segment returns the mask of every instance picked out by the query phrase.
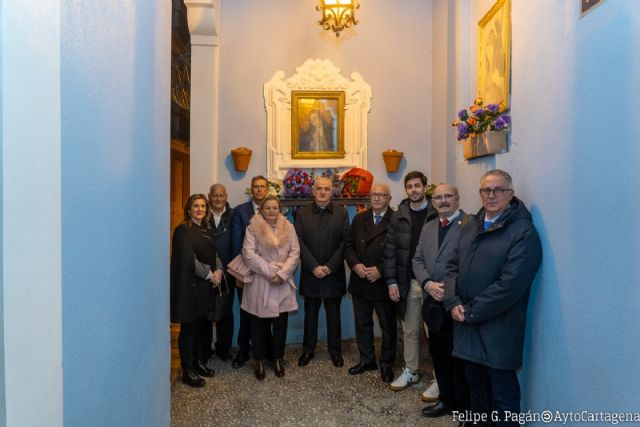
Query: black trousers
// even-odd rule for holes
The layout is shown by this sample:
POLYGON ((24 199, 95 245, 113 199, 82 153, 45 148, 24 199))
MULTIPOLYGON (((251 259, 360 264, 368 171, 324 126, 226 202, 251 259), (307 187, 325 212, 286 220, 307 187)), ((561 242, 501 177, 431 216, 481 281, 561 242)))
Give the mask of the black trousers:
POLYGON ((231 347, 232 343, 233 332, 234 326, 234 319, 232 315, 225 318, 221 319, 216 322, 216 339, 215 348, 217 353, 220 354, 228 353, 231 347))
POLYGON ((469 387, 465 379, 464 366, 464 362, 451 355, 453 348, 453 320, 447 315, 439 332, 429 330, 429 349, 432 357, 436 379, 439 387, 439 399, 446 405, 455 410, 462 411, 470 409, 469 394, 469 387))
POLYGON ((251 337, 253 345, 253 353, 255 361, 260 361, 271 356, 275 359, 282 359, 284 355, 288 324, 288 313, 284 312, 275 318, 261 318, 251 314, 251 337))
POLYGON ((318 328, 318 318, 320 306, 324 303, 325 309, 327 328, 328 348, 330 355, 341 355, 341 321, 340 306, 342 297, 332 298, 320 298, 304 297, 304 308, 305 312, 304 319, 303 350, 306 353, 314 353, 317 344, 318 328))
POLYGON ((489 367, 468 361, 464 361, 464 368, 465 376, 470 388, 470 396, 471 410, 476 413, 486 413, 491 420, 491 411, 497 411, 497 415, 501 420, 495 423, 490 422, 482 424, 476 424, 482 426, 514 426, 519 424, 515 421, 507 422, 503 420, 504 412, 520 413, 520 388, 518 379, 515 370, 503 370, 493 369, 489 367))
MULTIPOLYGON (((251 349, 251 315, 245 311, 241 308, 239 309, 240 315, 240 322, 237 339, 237 343, 239 348, 239 352, 245 353, 249 353, 251 349)), ((243 288, 236 287, 238 298, 239 304, 243 303, 242 302, 243 288)))
POLYGON ((352 295, 354 312, 356 339, 360 355, 360 363, 365 364, 371 364, 376 363, 374 340, 374 328, 373 311, 377 314, 382 334, 382 341, 380 359, 380 367, 392 367, 395 363, 397 334, 395 305, 392 301, 374 301, 365 299, 359 296, 352 295))
POLYGON ((188 323, 181 323, 180 331, 178 341, 179 352, 181 360, 181 364, 183 372, 192 370, 195 361, 201 361, 206 363, 210 355, 211 347, 211 335, 207 332, 211 330, 212 324, 205 317, 188 323))

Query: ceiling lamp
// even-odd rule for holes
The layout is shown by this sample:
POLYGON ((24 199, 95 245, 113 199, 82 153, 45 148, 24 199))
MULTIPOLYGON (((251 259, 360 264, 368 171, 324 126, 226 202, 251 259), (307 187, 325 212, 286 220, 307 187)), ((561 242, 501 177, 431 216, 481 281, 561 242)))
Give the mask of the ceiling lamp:
POLYGON ((319 5, 315 8, 322 13, 322 19, 318 22, 326 30, 333 30, 338 38, 340 36, 340 32, 349 27, 358 23, 355 18, 355 10, 359 8, 358 0, 319 0, 319 5))

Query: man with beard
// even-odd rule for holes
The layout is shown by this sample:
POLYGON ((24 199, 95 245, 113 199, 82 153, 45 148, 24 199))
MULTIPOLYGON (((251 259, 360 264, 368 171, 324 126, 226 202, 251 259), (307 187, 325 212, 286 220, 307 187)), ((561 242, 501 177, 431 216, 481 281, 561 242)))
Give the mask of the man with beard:
MULTIPOLYGON (((527 310, 531 285, 540 266, 542 255, 541 244, 529 212, 522 201, 515 196, 511 176, 505 172, 497 169, 485 173, 480 182, 480 196, 483 207, 473 220, 461 228, 457 253, 447 261, 445 280, 445 308, 450 311, 454 321, 454 341, 453 356, 463 359, 465 378, 469 385, 471 409, 475 414, 486 414, 490 421, 494 413, 499 417, 498 425, 517 424, 504 422, 505 413, 518 414, 520 410, 520 388, 516 371, 521 368, 527 310)), ((493 425, 492 421, 478 425, 493 425)))
POLYGON ((426 407, 421 411, 424 417, 436 417, 448 414, 453 410, 463 411, 467 409, 467 389, 462 368, 462 362, 451 356, 453 345, 453 320, 443 307, 444 293, 444 286, 442 282, 444 278, 446 261, 455 253, 461 229, 471 217, 459 209, 459 194, 457 188, 448 184, 439 184, 433 191, 432 202, 438 214, 439 219, 428 222, 423 228, 413 261, 413 271, 416 278, 426 292, 422 312, 429 331, 429 348, 432 357, 436 379, 439 386, 439 402, 426 407))
MULTIPOLYGON (((232 243, 232 259, 241 253, 245 235, 246 229, 252 217, 259 209, 261 203, 267 195, 269 190, 268 180, 263 176, 259 175, 252 178, 251 185, 251 189, 252 199, 245 203, 238 205, 235 209, 232 221, 231 231, 232 243)), ((237 340, 239 348, 238 352, 232 363, 232 368, 241 368, 249 358, 250 346, 251 323, 250 316, 247 312, 240 308, 240 323, 237 340)), ((242 304, 242 284, 238 283, 237 290, 239 301, 242 304)))
POLYGON ((390 390, 399 391, 420 380, 417 372, 419 361, 419 335, 421 324, 422 288, 413 273, 412 262, 422 229, 423 225, 430 220, 437 217, 437 213, 426 196, 427 177, 419 171, 414 171, 407 174, 404 179, 405 190, 408 198, 401 202, 397 214, 391 220, 386 237, 383 266, 390 299, 397 303, 397 307, 402 323, 405 366, 402 372, 390 385, 390 390))

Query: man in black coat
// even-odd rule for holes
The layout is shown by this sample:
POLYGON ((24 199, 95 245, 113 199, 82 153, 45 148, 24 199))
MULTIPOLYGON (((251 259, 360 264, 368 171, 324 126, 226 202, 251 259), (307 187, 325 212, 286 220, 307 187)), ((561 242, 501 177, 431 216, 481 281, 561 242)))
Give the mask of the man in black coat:
POLYGON ((389 208, 391 197, 389 188, 386 184, 374 183, 370 191, 371 208, 355 216, 345 243, 345 257, 351 271, 348 291, 352 296, 355 324, 356 339, 360 356, 359 363, 349 369, 349 374, 354 375, 378 368, 375 355, 373 311, 377 314, 382 335, 382 343, 380 359, 380 369, 381 379, 389 384, 393 379, 393 366, 395 362, 397 333, 395 307, 388 294, 388 289, 382 275, 382 261, 385 237, 390 220, 395 213, 389 208))
MULTIPOLYGON (((261 203, 267 195, 269 190, 268 180, 262 175, 251 178, 251 189, 252 199, 245 203, 239 205, 235 208, 231 228, 231 243, 232 247, 231 260, 240 254, 243 246, 246 229, 252 217, 258 210, 261 203)), ((240 323, 237 340, 239 348, 238 352, 232 363, 232 368, 241 368, 249 358, 251 326, 250 315, 240 307, 240 323)), ((240 283, 236 288, 240 304, 242 301, 242 288, 240 283)))
POLYGON ((502 170, 491 170, 482 177, 479 190, 483 207, 473 220, 461 229, 457 253, 447 262, 445 278, 445 309, 450 310, 454 323, 454 356, 464 360, 465 377, 470 387, 471 411, 487 414, 490 422, 480 425, 490 425, 492 410, 500 419, 497 425, 518 424, 504 419, 505 411, 515 414, 520 412, 520 389, 516 371, 521 367, 527 309, 531 285, 540 266, 542 255, 541 244, 529 212, 521 200, 515 197, 511 176, 502 170))
POLYGON ((320 307, 324 301, 327 325, 328 347, 332 362, 337 367, 343 366, 344 362, 341 353, 341 329, 340 306, 342 297, 346 292, 346 283, 344 263, 344 240, 349 231, 349 221, 347 211, 342 207, 331 203, 332 181, 327 178, 316 178, 313 191, 314 197, 313 203, 300 209, 297 214, 294 223, 301 249, 300 293, 304 298, 304 327, 303 352, 298 361, 298 366, 306 366, 313 357, 317 341, 318 317, 320 307))
POLYGON ((211 227, 214 232, 214 236, 220 260, 225 271, 224 277, 226 284, 222 283, 218 289, 214 290, 216 293, 216 298, 222 298, 225 314, 221 318, 219 313, 215 313, 216 320, 216 335, 215 352, 218 357, 225 362, 231 359, 230 349, 231 347, 234 328, 234 322, 232 308, 235 283, 235 278, 226 272, 227 265, 231 259, 231 220, 234 211, 227 202, 228 196, 226 189, 223 184, 213 184, 210 188, 208 196, 212 211, 211 220, 211 227), (222 297, 224 292, 229 292, 226 297, 222 297))
POLYGON ((412 270, 412 262, 423 225, 430 220, 437 217, 437 213, 430 202, 426 197, 427 178, 422 172, 414 171, 407 174, 404 179, 405 190, 408 196, 400 205, 397 213, 390 222, 385 242, 385 248, 383 264, 385 278, 391 300, 397 303, 397 308, 402 321, 405 367, 399 377, 391 383, 390 390, 399 391, 418 381, 419 347, 420 349, 419 335, 422 323, 421 314, 423 291, 415 277, 412 270))

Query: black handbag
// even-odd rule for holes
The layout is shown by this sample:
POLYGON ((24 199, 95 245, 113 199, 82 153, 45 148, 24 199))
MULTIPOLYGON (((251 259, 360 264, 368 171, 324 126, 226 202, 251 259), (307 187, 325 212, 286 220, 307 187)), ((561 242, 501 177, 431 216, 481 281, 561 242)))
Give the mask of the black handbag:
POLYGON ((232 286, 229 286, 226 274, 223 273, 221 282, 217 287, 213 287, 212 291, 214 295, 214 300, 213 321, 219 321, 225 318, 232 316, 234 290, 232 286))

